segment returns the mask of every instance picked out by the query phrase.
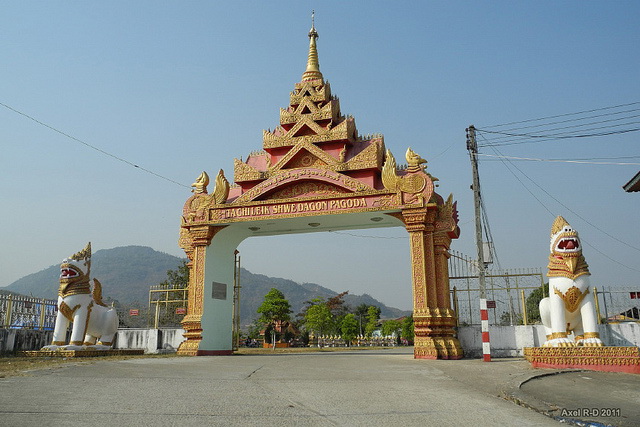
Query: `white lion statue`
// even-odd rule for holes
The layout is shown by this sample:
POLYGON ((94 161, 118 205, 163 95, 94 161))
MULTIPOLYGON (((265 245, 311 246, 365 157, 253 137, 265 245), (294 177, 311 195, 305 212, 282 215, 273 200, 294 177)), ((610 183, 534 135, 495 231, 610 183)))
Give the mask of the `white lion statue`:
POLYGON ((554 222, 551 231, 550 254, 547 275, 549 279, 549 296, 541 300, 539 306, 541 318, 546 331, 546 341, 542 347, 567 347, 582 346, 597 347, 604 346, 598 334, 597 319, 593 294, 589 291, 589 279, 590 273, 582 252, 581 243, 577 233, 562 216, 558 216, 554 222), (570 332, 574 334, 575 342, 568 338, 570 332))
POLYGON ((90 241, 83 250, 63 260, 60 269, 60 282, 58 302, 58 311, 55 324, 52 344, 42 348, 42 350, 80 350, 84 349, 101 350, 107 350, 111 348, 119 324, 117 314, 114 308, 106 306, 102 301, 102 290, 100 282, 95 279, 93 289, 90 284, 91 248, 90 241), (71 335, 69 343, 65 342, 69 322, 73 322, 71 335))

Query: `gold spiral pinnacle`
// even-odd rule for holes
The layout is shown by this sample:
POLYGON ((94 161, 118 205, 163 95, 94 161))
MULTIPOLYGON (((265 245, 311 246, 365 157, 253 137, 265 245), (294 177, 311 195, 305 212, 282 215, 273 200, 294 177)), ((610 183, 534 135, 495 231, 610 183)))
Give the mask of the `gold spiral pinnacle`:
POLYGON ((302 81, 314 80, 323 78, 322 73, 320 72, 317 48, 316 43, 316 39, 319 37, 315 27, 314 19, 315 13, 313 10, 312 15, 312 26, 310 30, 308 35, 310 39, 310 43, 308 57, 307 67, 302 77, 302 81))

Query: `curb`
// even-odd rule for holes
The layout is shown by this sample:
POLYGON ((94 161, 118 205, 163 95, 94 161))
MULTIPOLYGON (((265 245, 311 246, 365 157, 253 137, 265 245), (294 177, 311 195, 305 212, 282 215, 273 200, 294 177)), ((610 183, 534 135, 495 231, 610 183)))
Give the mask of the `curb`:
POLYGON ((588 370, 578 369, 571 369, 567 370, 561 370, 550 372, 546 372, 538 374, 534 374, 523 380, 511 385, 510 390, 503 390, 501 397, 516 404, 544 415, 554 420, 564 424, 591 427, 602 427, 611 426, 611 424, 606 424, 579 419, 562 417, 553 413, 560 409, 556 405, 537 398, 521 391, 521 387, 528 382, 532 380, 552 376, 568 373, 583 372, 589 372, 588 370))

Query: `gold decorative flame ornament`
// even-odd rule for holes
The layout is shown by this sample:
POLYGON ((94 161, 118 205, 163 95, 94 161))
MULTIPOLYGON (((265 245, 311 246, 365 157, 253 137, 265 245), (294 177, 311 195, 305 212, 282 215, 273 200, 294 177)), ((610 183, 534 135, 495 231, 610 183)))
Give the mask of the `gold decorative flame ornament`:
POLYGON ((401 192, 412 194, 420 193, 426 187, 426 177, 418 172, 423 172, 424 168, 422 164, 427 162, 409 148, 406 153, 406 157, 408 165, 407 174, 403 176, 398 176, 396 161, 390 150, 386 150, 386 160, 382 169, 382 181, 385 188, 390 191, 401 192))
MULTIPOLYGON (((224 172, 221 168, 216 178, 213 193, 205 199, 201 201, 203 205, 212 205, 225 203, 228 197, 230 185, 224 174, 224 172)), ((207 173, 203 171, 192 185, 193 189, 191 190, 197 195, 207 195, 207 187, 209 183, 209 177, 207 173)))
POLYGON ((196 194, 207 194, 207 187, 209 183, 209 177, 208 175, 204 170, 198 177, 195 182, 190 186, 194 189, 190 190, 196 194))

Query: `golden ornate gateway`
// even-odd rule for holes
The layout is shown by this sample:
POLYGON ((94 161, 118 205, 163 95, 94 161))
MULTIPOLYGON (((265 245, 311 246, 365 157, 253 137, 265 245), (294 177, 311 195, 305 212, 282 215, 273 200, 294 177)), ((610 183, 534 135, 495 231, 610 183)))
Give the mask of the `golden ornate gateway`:
POLYGON ((459 359, 463 351, 454 335, 455 315, 450 306, 448 264, 450 241, 459 236, 456 205, 451 194, 446 200, 433 191, 435 178, 426 172, 425 160, 409 148, 406 154, 407 168, 398 168, 394 156, 385 148, 383 135, 362 136, 358 133, 354 118, 341 113, 338 98, 332 95, 330 86, 320 71, 316 43, 318 35, 312 24, 307 67, 290 96, 290 106, 280 111, 280 124, 274 130, 263 132, 263 151, 251 154, 245 161, 234 159, 234 186, 230 186, 222 170, 218 173, 212 194, 208 193, 209 176, 203 172, 194 184, 194 194, 184 205, 179 243, 189 258, 190 278, 187 314, 183 321, 186 339, 177 352, 184 355, 231 354, 233 251, 246 237, 344 229, 403 226, 409 231, 414 304, 415 358, 459 359))

